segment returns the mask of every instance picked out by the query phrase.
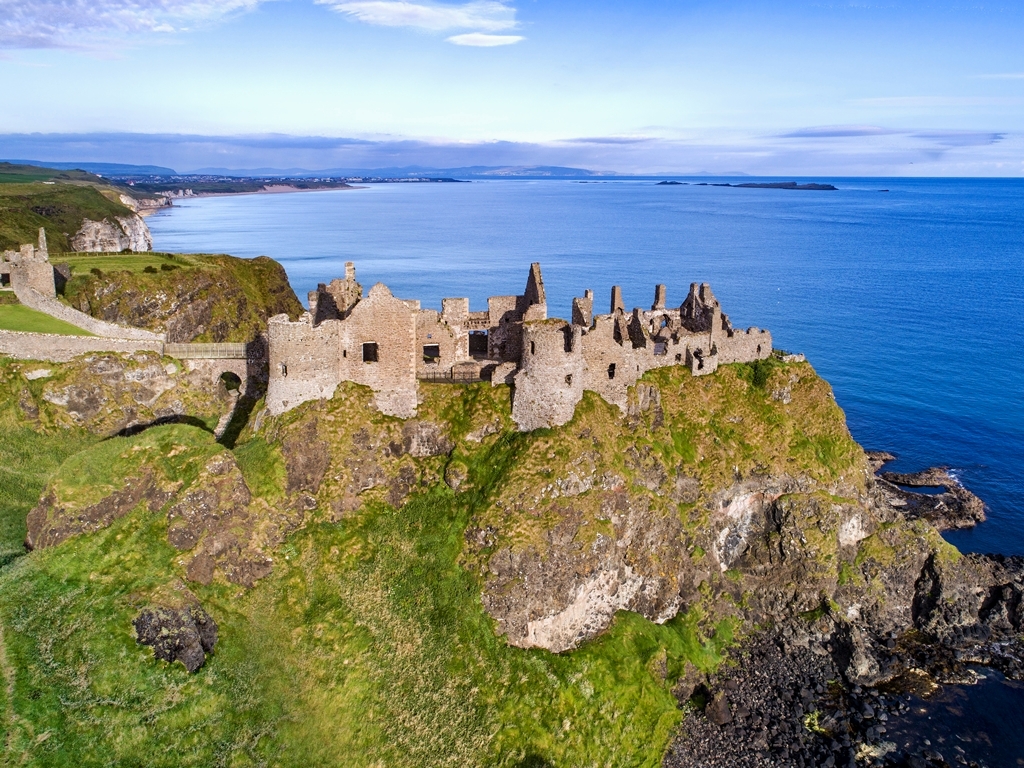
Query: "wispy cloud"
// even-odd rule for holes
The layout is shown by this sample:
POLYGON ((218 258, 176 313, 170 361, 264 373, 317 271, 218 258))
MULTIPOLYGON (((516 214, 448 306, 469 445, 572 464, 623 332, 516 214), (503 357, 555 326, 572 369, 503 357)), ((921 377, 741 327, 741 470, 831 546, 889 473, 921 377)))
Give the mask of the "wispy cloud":
POLYGON ((192 29, 256 7, 264 0, 0 0, 0 48, 89 48, 101 41, 136 33, 167 33, 192 29))
POLYGON ((964 131, 925 131, 912 134, 913 137, 933 141, 943 147, 970 147, 991 145, 1003 140, 1006 135, 1005 133, 964 131))
POLYGON ((492 47, 508 45, 517 43, 526 38, 515 35, 498 35, 476 32, 451 36, 445 40, 456 45, 479 47, 492 47))
POLYGON ((800 129, 779 135, 779 138, 833 138, 856 137, 884 135, 892 133, 891 130, 875 126, 820 126, 800 129))
POLYGON ((408 27, 435 32, 463 29, 486 33, 493 33, 515 29, 518 25, 515 16, 515 8, 505 3, 492 0, 480 0, 459 4, 411 2, 404 0, 315 0, 319 3, 362 22, 379 26, 408 27))
POLYGON ((564 166, 618 172, 691 174, 706 171, 788 176, 1019 175, 1024 171, 1024 135, 935 129, 913 130, 887 130, 883 133, 854 137, 792 139, 717 130, 698 132, 683 140, 651 136, 641 141, 624 142, 617 137, 539 142, 431 140, 391 136, 353 138, 273 134, 240 136, 106 133, 82 134, 0 134, 0 158, 26 158, 40 161, 113 162, 162 165, 184 171, 200 168, 267 169, 310 169, 327 174, 361 173, 371 169, 398 168, 417 176, 430 169, 454 169, 478 166, 509 167, 564 166))
POLYGON ((583 137, 564 140, 564 143, 578 144, 617 145, 625 145, 646 143, 652 140, 647 137, 630 137, 608 136, 606 137, 583 137))

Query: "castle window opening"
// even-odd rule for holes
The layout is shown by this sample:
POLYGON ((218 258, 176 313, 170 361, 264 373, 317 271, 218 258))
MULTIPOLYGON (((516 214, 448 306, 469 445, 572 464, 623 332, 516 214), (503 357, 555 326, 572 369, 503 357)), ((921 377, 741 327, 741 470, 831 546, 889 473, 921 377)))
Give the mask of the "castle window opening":
POLYGON ((675 361, 677 362, 681 362, 682 360, 682 354, 680 353, 675 355, 675 361))
POLYGON ((616 372, 616 363, 612 363, 608 366, 607 373, 609 379, 614 379, 616 372))
POLYGON ((487 331, 471 331, 469 334, 469 354, 473 357, 486 357, 488 353, 488 335, 487 331))
POLYGON ((281 363, 280 364, 280 372, 282 377, 287 377, 288 373, 287 368, 287 364, 283 362, 281 363))
POLYGON ((569 374, 565 376, 565 384, 571 386, 573 378, 572 374, 569 374))
POLYGON ((663 356, 667 354, 667 350, 668 346, 666 342, 656 342, 654 345, 654 356, 663 356))
POLYGON ((0 286, 7 287, 10 285, 10 275, 7 273, 2 273, 0 276, 0 286))
POLYGON ((535 342, 531 341, 530 343, 530 347, 531 355, 532 355, 536 354, 535 347, 535 342))
POLYGON ((423 345, 423 357, 425 362, 432 363, 436 362, 440 357, 440 346, 436 344, 423 345))
POLYGON ((375 342, 367 342, 362 344, 362 358, 364 363, 374 363, 378 362, 378 344, 375 342))
POLYGON ((347 358, 347 350, 343 350, 342 353, 343 358, 347 358))
POLYGON ((761 353, 761 345, 758 345, 757 348, 757 354, 760 355, 761 353))

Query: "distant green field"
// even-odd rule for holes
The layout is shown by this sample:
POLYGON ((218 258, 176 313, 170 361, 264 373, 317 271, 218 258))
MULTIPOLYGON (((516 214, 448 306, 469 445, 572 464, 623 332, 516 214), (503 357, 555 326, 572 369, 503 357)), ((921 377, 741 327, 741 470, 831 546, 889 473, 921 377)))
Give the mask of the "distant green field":
POLYGON ((87 336, 93 335, 82 329, 22 305, 0 304, 0 330, 87 336))
POLYGON ((148 252, 150 253, 97 253, 63 254, 57 260, 61 263, 67 263, 71 266, 73 275, 88 274, 93 268, 104 272, 144 272, 147 267, 158 271, 172 271, 172 268, 192 269, 207 266, 198 258, 184 255, 148 252))

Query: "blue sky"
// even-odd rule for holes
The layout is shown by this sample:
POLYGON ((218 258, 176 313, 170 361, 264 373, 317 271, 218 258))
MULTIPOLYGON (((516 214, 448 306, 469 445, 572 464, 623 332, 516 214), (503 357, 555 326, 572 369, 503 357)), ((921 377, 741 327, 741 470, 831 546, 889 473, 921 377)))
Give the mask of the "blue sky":
POLYGON ((811 0, 735 1, 562 2, 477 0, 470 3, 372 0, 0 0, 0 156, 157 163, 183 170, 200 167, 374 167, 400 165, 559 164, 629 172, 732 172, 815 175, 1023 175, 1024 160, 1024 4, 1003 2, 815 2, 811 0))

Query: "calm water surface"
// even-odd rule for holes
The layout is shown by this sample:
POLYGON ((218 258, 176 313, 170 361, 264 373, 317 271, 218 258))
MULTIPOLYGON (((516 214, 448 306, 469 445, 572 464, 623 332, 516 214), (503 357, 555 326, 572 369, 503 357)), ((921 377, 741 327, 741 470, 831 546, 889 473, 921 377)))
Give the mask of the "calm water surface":
POLYGON ((866 447, 890 450, 900 456, 893 469, 911 470, 942 463, 955 468, 964 483, 989 503, 989 523, 947 537, 963 550, 1024 555, 1024 486, 1018 462, 1024 457, 1024 181, 980 180, 837 179, 838 192, 735 189, 705 186, 656 186, 651 182, 492 181, 463 184, 386 184, 355 190, 192 199, 148 219, 156 250, 270 256, 283 263, 300 298, 318 283, 343 275, 343 261, 353 260, 364 287, 382 280, 397 294, 439 308, 441 297, 468 296, 474 309, 486 309, 486 296, 521 292, 530 262, 542 262, 550 315, 569 317, 571 298, 592 287, 602 312, 613 283, 622 285, 627 306, 650 306, 655 283, 667 283, 670 303, 681 303, 691 281, 709 281, 735 325, 771 328, 777 347, 802 352, 832 384, 855 438, 866 447))

